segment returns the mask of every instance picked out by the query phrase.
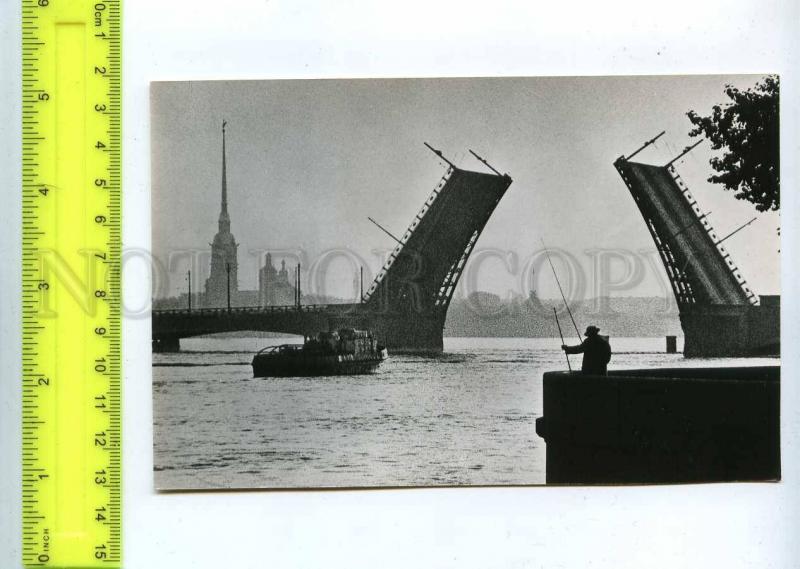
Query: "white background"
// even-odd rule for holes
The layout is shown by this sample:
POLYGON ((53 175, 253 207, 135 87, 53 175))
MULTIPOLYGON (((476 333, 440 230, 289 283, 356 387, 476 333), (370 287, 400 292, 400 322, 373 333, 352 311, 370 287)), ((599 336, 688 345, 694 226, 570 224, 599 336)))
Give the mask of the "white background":
MULTIPOLYGON (((645 73, 782 73, 784 359, 782 424, 784 481, 779 484, 741 484, 623 488, 544 488, 228 493, 158 495, 152 489, 149 320, 129 320, 125 326, 124 443, 124 530, 125 568, 296 567, 509 567, 633 567, 800 567, 798 468, 798 356, 789 340, 797 334, 799 280, 793 262, 797 257, 798 58, 799 4, 795 1, 722 0, 657 2, 407 1, 402 3, 307 0, 247 0, 222 2, 129 0, 124 8, 124 246, 149 248, 149 143, 148 82, 156 79, 640 74, 645 73)), ((0 187, 2 191, 0 291, 0 568, 19 566, 19 412, 19 40, 19 8, 14 0, 0 0, 0 187)), ((128 304, 150 297, 147 267, 129 266, 124 276, 128 304)))

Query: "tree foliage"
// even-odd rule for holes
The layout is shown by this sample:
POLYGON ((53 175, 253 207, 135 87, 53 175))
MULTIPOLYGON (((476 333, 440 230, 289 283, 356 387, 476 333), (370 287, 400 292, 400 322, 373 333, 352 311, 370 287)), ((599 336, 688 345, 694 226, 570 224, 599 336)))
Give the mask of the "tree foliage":
POLYGON ((717 173, 708 178, 709 182, 722 184, 726 190, 733 191, 736 198, 747 200, 755 204, 757 211, 779 210, 780 204, 779 133, 779 76, 767 76, 753 87, 743 91, 726 84, 725 93, 732 101, 724 105, 715 105, 710 116, 701 116, 691 110, 687 114, 694 127, 689 133, 692 137, 703 135, 710 140, 713 150, 723 150, 722 155, 713 157, 709 163, 717 173))

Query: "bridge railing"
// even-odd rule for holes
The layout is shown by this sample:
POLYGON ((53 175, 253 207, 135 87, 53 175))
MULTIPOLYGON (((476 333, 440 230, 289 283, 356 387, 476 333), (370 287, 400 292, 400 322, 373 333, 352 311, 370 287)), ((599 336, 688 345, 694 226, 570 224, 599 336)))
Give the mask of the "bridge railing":
POLYGON ((327 310, 330 305, 324 304, 298 305, 285 305, 254 307, 209 308, 191 309, 186 308, 180 309, 167 309, 153 310, 153 315, 213 315, 236 314, 284 313, 301 312, 319 312, 327 310))
POLYGON ((362 299, 365 303, 370 298, 386 275, 400 253, 403 247, 409 239, 443 189, 453 172, 453 168, 451 165, 446 171, 421 208, 394 249, 374 280, 362 299))
POLYGON ((759 304, 758 298, 749 286, 746 280, 735 263, 717 235, 707 218, 700 208, 688 187, 685 184, 673 165, 669 165, 667 169, 670 173, 697 217, 699 218, 705 231, 711 239, 722 259, 738 284, 751 304, 759 304))

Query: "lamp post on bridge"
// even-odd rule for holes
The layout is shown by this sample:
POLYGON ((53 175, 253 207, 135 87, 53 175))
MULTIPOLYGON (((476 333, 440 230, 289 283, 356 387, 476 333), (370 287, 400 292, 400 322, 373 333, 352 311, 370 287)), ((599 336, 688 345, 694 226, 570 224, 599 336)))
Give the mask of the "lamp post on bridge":
POLYGON ((296 268, 295 275, 295 307, 298 311, 301 306, 301 299, 300 276, 301 265, 302 264, 298 263, 296 268))
POLYGON ((230 313, 231 308, 230 285, 230 263, 226 263, 227 283, 227 309, 230 313))
POLYGON ((191 279, 191 270, 187 270, 188 292, 188 311, 191 312, 192 308, 192 291, 191 284, 192 286, 191 279))

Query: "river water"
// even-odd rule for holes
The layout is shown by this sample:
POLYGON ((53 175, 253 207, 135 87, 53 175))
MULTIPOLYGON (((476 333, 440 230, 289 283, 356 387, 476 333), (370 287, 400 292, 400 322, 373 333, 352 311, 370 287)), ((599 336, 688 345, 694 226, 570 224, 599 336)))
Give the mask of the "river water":
MULTIPOLYGON (((544 371, 566 369, 559 340, 538 338, 445 338, 445 355, 430 357, 394 355, 374 375, 310 378, 253 379, 250 364, 253 354, 263 346, 300 341, 295 339, 199 338, 182 340, 182 353, 153 355, 155 485, 158 489, 293 488, 460 485, 537 485, 545 482, 545 444, 535 433, 535 418, 541 415, 541 376, 544 371)), ((611 368, 776 364, 776 359, 684 359, 681 354, 664 354, 664 338, 613 338, 611 368)), ((580 368, 580 356, 572 356, 573 367, 580 368)))

